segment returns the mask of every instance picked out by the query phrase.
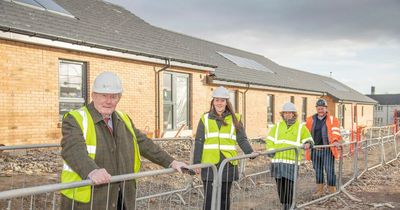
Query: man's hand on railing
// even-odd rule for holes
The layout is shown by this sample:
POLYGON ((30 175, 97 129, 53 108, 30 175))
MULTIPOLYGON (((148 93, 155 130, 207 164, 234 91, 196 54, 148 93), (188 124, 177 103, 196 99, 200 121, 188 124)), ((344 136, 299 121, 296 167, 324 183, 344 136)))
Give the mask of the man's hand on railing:
POLYGON ((338 148, 342 145, 337 141, 334 141, 332 145, 338 148))
POLYGON ((270 158, 274 158, 274 157, 276 153, 274 152, 272 153, 270 153, 266 155, 270 158))
POLYGON ((312 149, 313 145, 311 143, 307 142, 306 143, 305 142, 303 146, 304 150, 312 149))
POLYGON ((198 168, 194 169, 194 170, 198 176, 201 172, 201 168, 198 168))
POLYGON ((181 173, 182 173, 182 168, 187 168, 188 166, 186 163, 174 160, 170 165, 170 167, 176 170, 181 173))
POLYGON ((94 182, 94 184, 98 185, 101 184, 109 183, 111 179, 111 175, 103 168, 99 169, 96 169, 92 171, 88 174, 88 178, 94 182))
POLYGON ((250 154, 252 155, 257 155, 254 157, 249 158, 252 160, 256 158, 260 155, 260 153, 256 151, 255 151, 250 154))

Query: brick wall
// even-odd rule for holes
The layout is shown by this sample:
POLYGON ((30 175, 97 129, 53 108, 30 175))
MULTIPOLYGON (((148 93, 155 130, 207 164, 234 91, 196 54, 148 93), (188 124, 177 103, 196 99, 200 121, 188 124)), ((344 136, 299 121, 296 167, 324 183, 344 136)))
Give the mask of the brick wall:
MULTIPOLYGON (((118 109, 127 112, 133 120, 136 127, 140 129, 155 132, 156 126, 156 102, 155 71, 161 69, 162 65, 106 56, 60 49, 5 40, 0 40, 0 97, 0 144, 11 145, 50 143, 58 143, 61 137, 59 115, 59 96, 58 75, 60 59, 83 62, 87 63, 87 85, 89 94, 95 77, 102 71, 113 71, 122 79, 124 90, 118 109)), ((307 97, 307 115, 309 116, 315 113, 315 103, 319 96, 302 94, 254 89, 250 89, 246 92, 245 88, 226 87, 231 90, 238 91, 238 112, 242 114, 246 105, 246 116, 244 120, 248 136, 252 138, 267 135, 268 131, 267 124, 267 95, 272 93, 275 97, 275 123, 282 119, 279 113, 283 104, 290 101, 291 96, 295 96, 295 104, 301 118, 302 102, 302 97, 307 97), (243 102, 246 93, 246 103, 243 102)), ((190 76, 190 104, 191 108, 190 117, 191 127, 195 133, 201 114, 209 110, 212 92, 215 87, 206 84, 207 72, 184 68, 173 67, 166 70, 175 72, 186 73, 190 76)), ((365 106, 364 111, 364 121, 372 123, 373 107, 365 106)), ((162 103, 160 103, 160 123, 162 130, 163 111, 162 103)), ((346 107, 346 122, 351 119, 349 115, 351 109, 346 107)), ((335 106, 330 106, 331 112, 335 113, 335 106)), ((329 104, 333 103, 331 98, 327 98, 329 104)), ((161 88, 163 78, 161 72, 161 88)), ((162 100, 162 87, 160 92, 162 100)))

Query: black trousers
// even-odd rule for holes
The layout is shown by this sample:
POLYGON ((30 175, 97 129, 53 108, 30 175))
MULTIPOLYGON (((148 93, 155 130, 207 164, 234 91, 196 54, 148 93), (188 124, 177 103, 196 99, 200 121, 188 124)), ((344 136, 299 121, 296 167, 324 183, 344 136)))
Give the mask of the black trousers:
MULTIPOLYGON (((220 209, 223 210, 229 210, 230 208, 230 194, 232 183, 233 182, 222 182, 221 198, 221 202, 220 209)), ((204 189, 205 201, 203 206, 203 210, 210 210, 211 208, 212 194, 213 182, 211 181, 204 181, 203 184, 204 189)))
POLYGON ((294 182, 291 180, 284 177, 280 178, 275 178, 277 186, 278 196, 279 194, 280 202, 283 204, 290 205, 292 204, 293 192, 293 186, 294 182))
POLYGON ((124 210, 126 209, 124 203, 123 205, 122 194, 121 189, 119 192, 117 204, 117 210, 124 210))

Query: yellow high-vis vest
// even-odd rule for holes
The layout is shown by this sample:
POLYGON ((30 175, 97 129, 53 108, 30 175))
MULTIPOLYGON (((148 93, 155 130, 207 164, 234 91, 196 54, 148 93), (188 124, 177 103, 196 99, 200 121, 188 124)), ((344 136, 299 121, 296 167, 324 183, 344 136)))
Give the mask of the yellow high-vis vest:
MULTIPOLYGON (((236 130, 233 124, 232 115, 228 115, 223 119, 227 125, 223 125, 219 128, 215 119, 209 119, 209 113, 205 113, 201 119, 205 128, 205 139, 202 156, 201 163, 209 163, 216 164, 220 162, 220 151, 224 156, 226 158, 231 158, 237 156, 237 151, 236 147, 237 143, 236 138, 236 130)), ((236 118, 240 121, 240 114, 235 114, 236 118)), ((238 161, 231 161, 232 165, 237 165, 238 161)))
MULTIPOLYGON (((68 115, 73 116, 79 125, 82 130, 83 136, 85 140, 89 157, 94 160, 96 153, 96 143, 97 145, 95 126, 92 118, 86 106, 85 106, 77 110, 73 110, 64 116, 64 118, 68 115)), ((63 195, 71 199, 79 202, 86 203, 90 202, 91 196, 91 186, 85 186, 83 187, 75 188, 63 190, 61 192, 63 195)), ((135 173, 139 171, 141 166, 139 149, 133 127, 129 118, 127 114, 117 111, 118 115, 123 121, 128 129, 131 133, 133 137, 134 150, 135 160, 133 168, 135 173)), ((65 160, 61 176, 61 183, 77 182, 83 179, 66 164, 65 160)))
MULTIPOLYGON (((302 146, 304 143, 309 142, 313 144, 313 140, 311 135, 306 127, 304 123, 300 123, 297 119, 294 124, 288 128, 286 123, 284 121, 280 121, 278 124, 271 128, 270 132, 266 139, 266 149, 269 150, 277 149, 295 146, 298 147, 302 146)), ((285 163, 294 164, 296 159, 296 155, 294 150, 289 150, 282 152, 277 152, 272 159, 272 163, 285 163)), ((298 164, 300 164, 300 161, 303 154, 299 154, 298 164)), ((302 150, 299 151, 302 153, 302 150)))

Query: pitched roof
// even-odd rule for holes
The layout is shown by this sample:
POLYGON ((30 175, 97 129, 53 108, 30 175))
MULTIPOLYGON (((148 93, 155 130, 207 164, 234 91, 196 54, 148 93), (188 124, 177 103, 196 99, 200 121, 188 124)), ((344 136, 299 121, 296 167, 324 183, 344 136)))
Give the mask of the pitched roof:
POLYGON ((369 97, 377 101, 379 104, 384 105, 400 105, 400 94, 375 94, 371 95, 366 95, 369 97))
POLYGON ((325 92, 340 100, 354 101, 370 103, 375 103, 375 101, 345 85, 332 78, 327 77, 281 66, 267 58, 263 56, 174 32, 153 26, 121 7, 101 0, 53 0, 75 17, 69 17, 42 10, 35 9, 4 0, 0 0, 0 30, 26 34, 52 39, 56 39, 77 44, 115 50, 152 57, 167 58, 186 63, 193 63, 208 66, 216 66, 215 71, 216 79, 274 87, 321 92, 325 92), (241 59, 241 62, 250 63, 251 65, 260 64, 274 73, 237 66, 231 58, 241 59), (231 55, 230 59, 223 55, 231 55))

